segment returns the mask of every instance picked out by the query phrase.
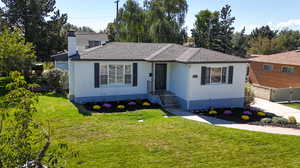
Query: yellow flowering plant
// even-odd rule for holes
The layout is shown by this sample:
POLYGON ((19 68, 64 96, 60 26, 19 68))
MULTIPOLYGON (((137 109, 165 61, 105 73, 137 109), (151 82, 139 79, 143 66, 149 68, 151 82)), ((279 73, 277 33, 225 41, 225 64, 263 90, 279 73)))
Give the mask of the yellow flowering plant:
POLYGON ((214 115, 218 114, 218 112, 214 110, 210 110, 209 113, 209 115, 214 115))
POLYGON ((267 116, 266 115, 266 113, 264 112, 258 112, 257 115, 263 117, 267 116))
POLYGON ((93 108, 93 110, 100 110, 101 108, 101 106, 99 105, 94 105, 93 108))
POLYGON ((250 119, 251 118, 247 115, 243 115, 241 116, 242 120, 245 120, 246 121, 250 119))
POLYGON ((152 105, 148 102, 143 102, 143 104, 141 105, 146 106, 150 106, 152 105))
POLYGON ((117 108, 120 109, 125 109, 125 106, 123 105, 118 105, 117 108))

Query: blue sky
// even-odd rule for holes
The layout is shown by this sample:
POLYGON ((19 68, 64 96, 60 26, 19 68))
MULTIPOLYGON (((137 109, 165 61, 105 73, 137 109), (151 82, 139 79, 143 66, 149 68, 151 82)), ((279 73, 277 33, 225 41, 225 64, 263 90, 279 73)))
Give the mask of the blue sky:
MULTIPOLYGON (((186 25, 189 31, 193 27, 193 23, 195 19, 195 14, 204 9, 214 10, 218 10, 226 4, 230 4, 232 7, 232 15, 236 17, 236 21, 235 24, 236 30, 241 30, 245 26, 248 33, 256 27, 268 24, 275 29, 282 29, 288 27, 292 29, 300 30, 300 0, 187 0, 189 6, 189 10, 186 19, 186 25)), ((115 9, 114 0, 56 0, 57 4, 57 8, 63 12, 68 14, 70 23, 81 26, 88 26, 97 31, 106 27, 107 23, 113 21, 115 14, 115 9)), ((121 5, 127 0, 121 0, 121 5)), ((143 0, 138 0, 142 6, 143 0)))

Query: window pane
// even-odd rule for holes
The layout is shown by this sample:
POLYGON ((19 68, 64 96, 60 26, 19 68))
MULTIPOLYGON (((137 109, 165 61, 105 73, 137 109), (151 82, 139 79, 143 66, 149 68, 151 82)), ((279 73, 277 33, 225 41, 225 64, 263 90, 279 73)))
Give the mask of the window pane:
POLYGON ((228 68, 224 67, 222 69, 222 83, 226 83, 227 79, 227 69, 228 68))
POLYGON ((108 84, 108 78, 107 69, 107 65, 101 65, 100 68, 100 83, 101 85, 105 85, 108 84))
POLYGON ((109 65, 109 84, 115 84, 116 82, 116 65, 109 65))
POLYGON ((221 68, 211 68, 211 83, 221 83, 222 76, 221 72, 222 72, 221 68))
POLYGON ((207 68, 205 78, 206 76, 205 83, 207 84, 211 83, 210 78, 210 74, 211 68, 207 68))
POLYGON ((287 73, 293 73, 294 70, 293 67, 282 67, 282 72, 287 73))
POLYGON ((132 80, 132 75, 125 75, 125 84, 131 84, 132 80))
POLYGON ((125 65, 125 74, 131 74, 131 65, 125 65))
POLYGON ((125 83, 124 82, 124 66, 122 65, 117 65, 117 79, 116 83, 121 84, 125 83))
POLYGON ((263 64, 263 69, 266 71, 272 71, 273 70, 273 66, 271 65, 265 64, 264 66, 263 64))

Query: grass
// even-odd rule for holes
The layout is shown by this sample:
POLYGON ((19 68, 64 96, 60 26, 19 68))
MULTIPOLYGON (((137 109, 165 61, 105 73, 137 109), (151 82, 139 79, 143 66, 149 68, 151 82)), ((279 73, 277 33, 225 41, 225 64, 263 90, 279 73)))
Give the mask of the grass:
POLYGON ((283 104, 285 105, 293 108, 298 109, 300 110, 300 104, 283 104))
POLYGON ((241 167, 245 168, 284 167, 300 167, 300 138, 293 136, 277 135, 245 131, 213 126, 193 121, 186 120, 179 117, 174 117, 164 118, 165 113, 160 110, 143 110, 134 112, 114 114, 98 114, 86 115, 80 114, 77 108, 63 97, 47 96, 41 96, 38 108, 38 112, 34 117, 44 123, 49 120, 53 129, 53 138, 55 143, 63 141, 67 143, 73 148, 79 151, 80 157, 76 159, 68 159, 69 167, 75 168, 86 167, 125 168, 138 167, 153 168, 162 167, 188 168, 197 167, 206 168, 217 167, 226 168, 241 167), (142 118, 146 122, 138 123, 142 118))

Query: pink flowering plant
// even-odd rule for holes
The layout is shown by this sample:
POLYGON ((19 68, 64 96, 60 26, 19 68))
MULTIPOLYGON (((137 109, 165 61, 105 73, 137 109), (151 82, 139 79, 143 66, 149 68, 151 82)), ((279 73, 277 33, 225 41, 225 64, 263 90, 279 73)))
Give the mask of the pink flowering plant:
POLYGON ((102 105, 104 106, 103 107, 107 108, 111 108, 113 106, 110 104, 106 103, 102 105))
POLYGON ((252 115, 252 112, 248 111, 244 111, 243 114, 246 115, 252 115))
POLYGON ((127 104, 133 106, 136 105, 137 105, 137 103, 133 101, 132 101, 127 104))
POLYGON ((230 110, 226 110, 222 113, 225 115, 230 115, 234 113, 230 110))

